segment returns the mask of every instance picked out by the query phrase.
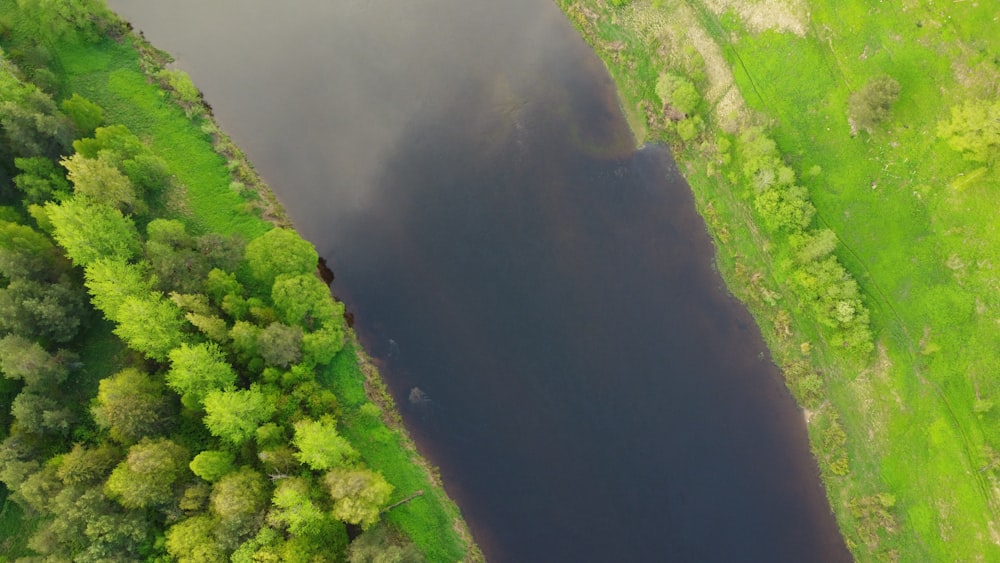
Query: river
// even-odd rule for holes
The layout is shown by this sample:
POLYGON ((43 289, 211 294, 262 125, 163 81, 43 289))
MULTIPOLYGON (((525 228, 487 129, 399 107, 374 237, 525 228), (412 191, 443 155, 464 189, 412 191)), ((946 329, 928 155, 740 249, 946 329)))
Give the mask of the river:
POLYGON ((726 291, 713 265, 713 247, 669 152, 657 146, 634 151, 607 72, 554 5, 544 0, 481 1, 465 0, 362 0, 277 2, 257 0, 112 0, 108 2, 158 46, 171 52, 205 94, 221 124, 246 151, 301 230, 337 272, 333 289, 355 315, 358 335, 376 358, 421 451, 437 466, 489 560, 497 562, 610 561, 849 561, 810 455, 803 418, 784 387, 750 316, 726 291))

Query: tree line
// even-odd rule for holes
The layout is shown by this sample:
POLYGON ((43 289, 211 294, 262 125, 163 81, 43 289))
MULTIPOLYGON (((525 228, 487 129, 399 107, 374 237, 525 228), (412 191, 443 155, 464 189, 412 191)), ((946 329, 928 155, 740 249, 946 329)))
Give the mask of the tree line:
MULTIPOLYGON (((315 371, 333 360, 344 346, 343 306, 331 299, 328 287, 316 276, 317 251, 292 230, 276 228, 251 241, 200 230, 165 204, 181 190, 165 161, 123 125, 105 123, 102 108, 75 93, 59 101, 30 78, 47 75, 44 67, 32 68, 28 56, 18 58, 29 72, 0 55, 0 384, 1 420, 0 479, 12 498, 40 521, 28 544, 37 555, 24 561, 401 561, 421 558, 411 543, 378 521, 394 489, 339 433, 337 396, 316 382, 315 371), (113 370, 94 381, 84 377, 87 336, 107 325, 127 348, 113 370)), ((78 16, 75 2, 64 5, 67 22, 78 16)), ((50 33, 67 33, 59 19, 50 33)), ((46 2, 26 2, 32 10, 46 2)))

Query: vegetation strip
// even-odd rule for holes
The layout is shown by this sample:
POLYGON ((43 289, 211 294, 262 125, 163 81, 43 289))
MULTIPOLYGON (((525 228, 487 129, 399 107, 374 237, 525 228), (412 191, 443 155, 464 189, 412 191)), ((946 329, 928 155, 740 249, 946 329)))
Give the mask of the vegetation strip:
POLYGON ((732 291, 750 307, 805 416, 831 504, 850 548, 858 560, 992 560, 1000 557, 997 486, 1000 444, 997 313, 1000 301, 994 263, 1000 246, 995 207, 1000 136, 1000 46, 993 30, 1000 16, 995 3, 872 3, 859 0, 557 0, 560 6, 606 63, 619 88, 623 109, 640 143, 649 140, 670 143, 717 245, 717 261, 732 291))
POLYGON ((237 148, 216 127, 197 90, 184 73, 164 69, 167 57, 136 37, 99 2, 0 1, 0 199, 0 310, 0 398, 4 402, 0 478, 9 494, 0 513, 0 561, 39 556, 83 561, 146 560, 214 561, 481 560, 456 509, 397 424, 391 401, 343 323, 343 309, 316 274, 317 256, 313 247, 288 228, 280 207, 237 148))

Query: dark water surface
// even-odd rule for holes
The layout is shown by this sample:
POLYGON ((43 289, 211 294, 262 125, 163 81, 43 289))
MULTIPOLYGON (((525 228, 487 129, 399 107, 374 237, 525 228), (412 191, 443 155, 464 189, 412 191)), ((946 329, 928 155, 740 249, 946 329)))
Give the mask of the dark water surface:
POLYGON ((751 318, 725 291, 712 265, 712 246, 668 152, 658 147, 633 152, 607 73, 554 6, 545 0, 484 1, 450 0, 377 1, 113 0, 108 3, 134 22, 155 44, 172 52, 205 93, 222 125, 247 152, 284 203, 301 231, 331 263, 337 275, 334 290, 356 315, 359 334, 381 365, 421 450, 438 466, 489 560, 501 562, 566 561, 839 561, 848 559, 808 450, 802 417, 778 378, 751 318), (426 393, 427 401, 408 401, 414 386, 426 393))

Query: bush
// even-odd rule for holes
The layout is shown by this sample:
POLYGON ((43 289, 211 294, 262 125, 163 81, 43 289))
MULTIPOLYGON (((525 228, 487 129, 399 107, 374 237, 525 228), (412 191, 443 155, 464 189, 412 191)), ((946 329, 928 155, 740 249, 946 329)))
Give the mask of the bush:
POLYGON ((851 95, 849 102, 849 117, 857 128, 862 130, 871 131, 874 126, 888 117, 893 103, 897 100, 901 89, 899 83, 890 76, 879 76, 870 81, 858 91, 851 95))

